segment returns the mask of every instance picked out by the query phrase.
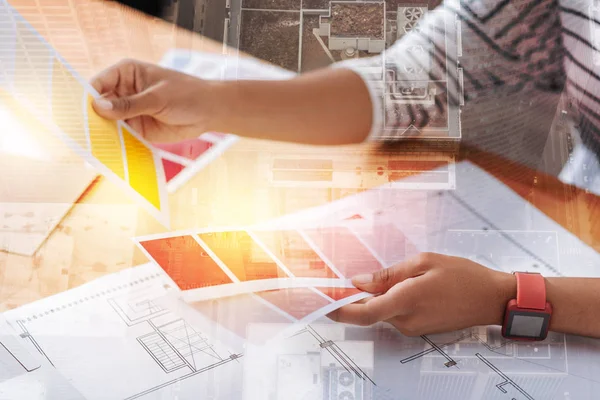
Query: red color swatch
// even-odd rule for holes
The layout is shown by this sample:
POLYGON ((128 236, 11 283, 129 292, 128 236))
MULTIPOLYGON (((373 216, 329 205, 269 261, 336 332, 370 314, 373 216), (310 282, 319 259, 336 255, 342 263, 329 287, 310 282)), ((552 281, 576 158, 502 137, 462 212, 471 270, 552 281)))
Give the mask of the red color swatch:
POLYGON ((385 267, 389 267, 414 255, 414 246, 406 236, 392 224, 385 222, 381 222, 374 226, 370 226, 363 228, 355 229, 358 236, 386 263, 385 267))
POLYGON ((166 181, 169 182, 184 169, 186 168, 184 165, 176 163, 172 161, 164 159, 162 159, 162 161, 165 172, 166 181))
POLYGON ((304 231, 323 253, 341 273, 344 277, 349 278, 359 274, 370 273, 383 269, 381 265, 368 249, 364 246, 352 232, 345 227, 330 227, 304 231))
POLYGON ((283 289, 260 292, 256 294, 293 317, 299 320, 331 303, 327 300, 313 291, 307 288, 294 288, 290 289, 283 289))
POLYGON ((232 281, 210 256, 208 256, 192 236, 181 236, 177 237, 151 240, 140 243, 143 247, 159 265, 173 280, 181 290, 186 290, 231 283, 232 281))
POLYGON ((164 144, 155 144, 154 146, 158 148, 173 154, 193 160, 197 158, 213 146, 213 144, 200 139, 194 139, 181 142, 164 144))

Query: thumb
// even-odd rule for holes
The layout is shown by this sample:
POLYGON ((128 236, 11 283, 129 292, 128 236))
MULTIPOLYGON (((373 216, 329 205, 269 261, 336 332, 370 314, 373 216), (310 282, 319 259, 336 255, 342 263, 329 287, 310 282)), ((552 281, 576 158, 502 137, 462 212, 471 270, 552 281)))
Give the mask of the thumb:
POLYGON ((147 91, 128 96, 108 98, 104 97, 95 99, 93 103, 93 107, 98 114, 104 118, 114 120, 125 120, 143 115, 147 115, 151 116, 157 113, 160 108, 158 97, 147 91))
POLYGON ((391 267, 379 270, 370 274, 364 274, 358 275, 352 278, 352 283, 359 289, 366 292, 374 294, 385 293, 392 287, 398 283, 415 276, 422 274, 426 264, 422 261, 422 257, 418 257, 401 262, 391 267))
POLYGON ((357 275, 351 279, 354 286, 363 291, 374 294, 384 293, 397 283, 401 281, 396 270, 396 266, 375 271, 374 273, 357 275))

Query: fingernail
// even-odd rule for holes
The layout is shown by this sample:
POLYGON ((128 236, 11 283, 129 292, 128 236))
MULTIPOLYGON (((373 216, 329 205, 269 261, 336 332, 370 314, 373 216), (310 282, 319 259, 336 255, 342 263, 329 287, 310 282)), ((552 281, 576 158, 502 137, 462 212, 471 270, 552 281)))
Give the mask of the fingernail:
POLYGON ((107 110, 111 110, 113 109, 113 105, 111 101, 104 99, 96 99, 95 102, 96 106, 102 109, 107 110))
POLYGON ((371 274, 361 274, 363 275, 358 275, 352 278, 352 281, 358 284, 368 284, 372 282, 373 282, 373 275, 371 274))

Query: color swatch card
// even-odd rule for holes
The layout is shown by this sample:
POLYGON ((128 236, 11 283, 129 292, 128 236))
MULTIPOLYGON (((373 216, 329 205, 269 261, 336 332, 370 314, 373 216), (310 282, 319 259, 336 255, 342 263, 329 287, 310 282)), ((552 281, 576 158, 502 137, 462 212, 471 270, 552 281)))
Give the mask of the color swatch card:
POLYGON ((353 289, 349 280, 312 250, 299 233, 294 231, 270 232, 255 232, 244 230, 234 231, 205 232, 158 238, 138 238, 138 244, 144 253, 167 273, 178 288, 182 290, 182 296, 187 301, 200 301, 223 297, 269 290, 314 287, 325 289, 353 289), (280 246, 291 246, 283 255, 280 246))
POLYGON ((151 146, 137 133, 122 121, 108 121, 97 115, 92 107, 92 100, 99 95, 5 0, 0 0, 0 30, 2 34, 0 46, 0 88, 6 90, 28 109, 54 133, 67 143, 72 150, 78 154, 108 178, 127 190, 140 204, 165 225, 169 225, 169 210, 167 202, 166 179, 162 161, 151 146))
POLYGON ((284 228, 269 229, 239 228, 223 228, 210 230, 178 232, 137 238, 137 244, 144 253, 167 273, 182 292, 183 299, 190 302, 263 291, 305 288, 336 291, 354 290, 349 278, 362 273, 371 273, 390 266, 419 252, 416 247, 398 228, 386 221, 349 220, 340 222, 339 226, 316 226, 304 229, 284 228))

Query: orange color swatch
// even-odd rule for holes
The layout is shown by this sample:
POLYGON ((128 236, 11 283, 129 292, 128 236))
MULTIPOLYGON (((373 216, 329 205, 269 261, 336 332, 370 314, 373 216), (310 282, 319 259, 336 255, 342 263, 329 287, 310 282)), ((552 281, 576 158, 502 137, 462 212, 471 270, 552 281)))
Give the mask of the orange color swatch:
POLYGON ((142 246, 156 262, 173 280, 181 290, 186 290, 231 283, 232 281, 212 258, 206 254, 202 248, 192 236, 181 236, 169 238, 159 239, 142 242, 142 246))
POLYGON ((244 281, 275 278, 288 277, 278 266, 272 258, 260 248, 256 242, 244 231, 234 231, 232 232, 216 232, 199 234, 199 238, 204 242, 227 267, 240 281, 244 281))

